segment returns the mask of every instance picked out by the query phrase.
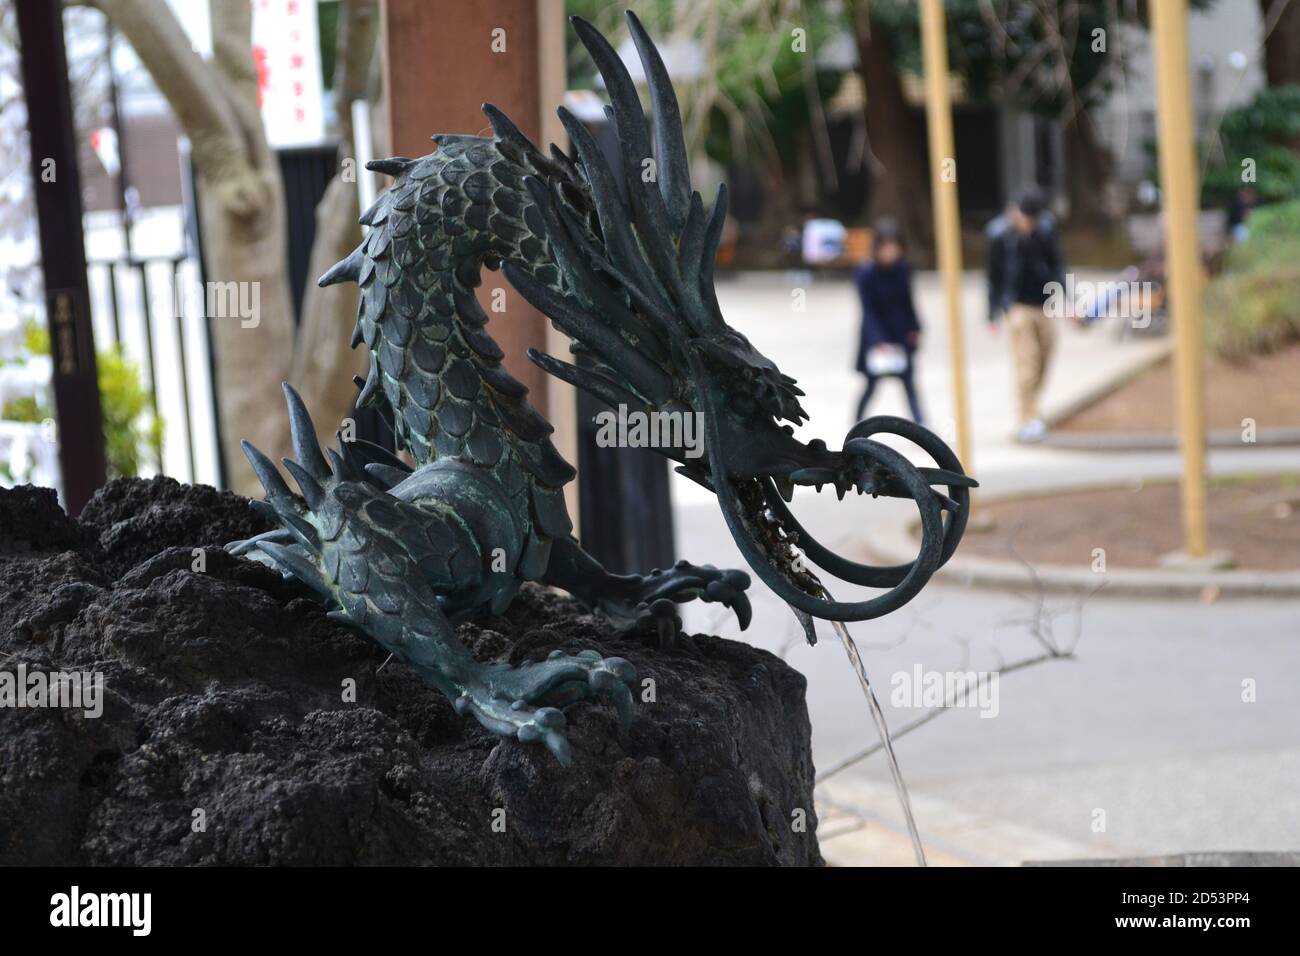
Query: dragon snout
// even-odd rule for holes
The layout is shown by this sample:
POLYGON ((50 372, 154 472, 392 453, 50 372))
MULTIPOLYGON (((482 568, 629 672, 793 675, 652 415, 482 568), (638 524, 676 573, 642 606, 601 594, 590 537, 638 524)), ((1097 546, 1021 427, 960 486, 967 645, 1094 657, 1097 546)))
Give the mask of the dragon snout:
POLYGON ((854 484, 860 494, 904 498, 914 497, 913 489, 918 479, 928 486, 945 510, 956 512, 962 507, 957 501, 933 487, 937 485, 968 490, 979 486, 976 480, 960 471, 939 467, 917 466, 904 459, 900 468, 896 459, 880 454, 881 443, 868 438, 857 437, 846 440, 842 452, 845 470, 856 474, 854 484))
POLYGON ((760 578, 799 613, 828 620, 865 620, 890 612, 910 600, 938 568, 952 555, 963 533, 968 518, 970 489, 979 484, 964 472, 955 454, 937 435, 909 420, 879 415, 851 428, 840 451, 832 451, 816 440, 803 446, 793 466, 761 478, 740 479, 717 490, 735 540, 760 578), (851 487, 861 494, 914 499, 921 514, 922 540, 916 559, 905 565, 878 567, 852 561, 830 550, 804 529, 788 507, 795 483, 814 486, 833 485, 841 499, 851 487), (887 593, 866 601, 842 602, 832 600, 810 564, 848 584, 887 589, 887 593), (934 460, 934 466, 917 466, 897 450, 870 436, 890 433, 914 443, 934 460))

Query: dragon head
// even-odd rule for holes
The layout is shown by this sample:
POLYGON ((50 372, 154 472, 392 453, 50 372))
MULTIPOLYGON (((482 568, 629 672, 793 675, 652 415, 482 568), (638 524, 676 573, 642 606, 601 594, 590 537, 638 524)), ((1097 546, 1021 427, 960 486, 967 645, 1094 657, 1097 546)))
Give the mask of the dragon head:
POLYGON ((812 637, 811 618, 858 621, 888 613, 912 598, 954 550, 966 525, 971 480, 953 453, 936 435, 910 421, 882 415, 852 427, 837 451, 818 440, 799 442, 792 428, 807 419, 796 383, 723 319, 714 291, 713 267, 727 210, 727 190, 722 185, 707 215, 700 193, 692 191, 678 103, 661 57, 636 17, 628 12, 628 25, 646 73, 653 112, 653 144, 634 83, 610 43, 587 22, 574 17, 574 26, 605 81, 619 144, 618 175, 583 124, 561 107, 560 114, 576 153, 564 157, 571 174, 561 181, 525 180, 563 280, 558 284, 542 282, 520 263, 504 262, 505 274, 520 292, 570 338, 586 360, 578 366, 532 350, 529 357, 548 372, 610 404, 634 410, 695 414, 703 424, 704 457, 688 458, 682 449, 657 449, 680 463, 677 470, 715 492, 732 536, 755 573, 796 611, 812 637), (802 528, 788 507, 795 485, 833 486, 842 499, 847 492, 913 498, 921 514, 922 544, 914 562, 880 568, 851 561, 826 548, 802 528), (865 602, 833 601, 812 566, 850 583, 889 590, 865 602), (934 467, 919 467, 875 437, 885 432, 913 441, 934 460, 934 467))

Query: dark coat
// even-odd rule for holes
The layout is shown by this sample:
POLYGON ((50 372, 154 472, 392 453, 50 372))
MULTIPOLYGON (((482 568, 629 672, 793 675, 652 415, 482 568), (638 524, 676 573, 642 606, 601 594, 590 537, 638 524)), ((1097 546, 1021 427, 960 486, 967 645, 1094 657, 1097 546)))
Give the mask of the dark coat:
POLYGON ((1037 228, 1028 236, 1021 237, 1004 217, 994 220, 986 231, 988 246, 987 262, 989 321, 997 321, 1011 305, 1019 303, 1037 306, 1047 301, 1049 294, 1044 287, 1051 282, 1064 283, 1064 263, 1054 218, 1045 213, 1039 217, 1037 228))
POLYGON ((867 352, 875 346, 886 343, 899 345, 911 353, 913 349, 910 339, 920 331, 920 324, 913 303, 910 266, 903 260, 890 267, 883 267, 870 263, 860 266, 854 274, 862 310, 862 323, 856 366, 857 371, 865 373, 867 352))

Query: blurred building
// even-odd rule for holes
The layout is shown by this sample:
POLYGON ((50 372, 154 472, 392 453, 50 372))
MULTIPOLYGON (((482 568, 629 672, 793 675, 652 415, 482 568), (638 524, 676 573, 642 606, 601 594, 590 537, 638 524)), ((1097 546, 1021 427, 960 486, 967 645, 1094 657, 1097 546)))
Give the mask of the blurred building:
MULTIPOLYGON (((977 222, 997 214, 1024 186, 1036 185, 1053 198, 1059 212, 1069 215, 1066 184, 1070 158, 1061 122, 1008 99, 992 103, 969 96, 956 75, 952 87, 957 165, 962 171, 960 202, 964 221, 977 222)), ((872 181, 864 116, 865 96, 858 68, 858 48, 851 35, 842 32, 819 44, 815 55, 818 74, 838 76, 839 87, 827 102, 825 118, 831 168, 827 170, 808 133, 791 181, 783 185, 795 192, 793 208, 860 224, 871 200, 872 181)), ((1203 139, 1208 143, 1225 111, 1250 99, 1264 84, 1261 11, 1258 4, 1220 2, 1193 12, 1189 22, 1197 116, 1203 139)), ((1097 198, 1120 213, 1128 209, 1142 182, 1155 179, 1155 95, 1150 35, 1139 27, 1121 27, 1118 36, 1107 37, 1112 52, 1122 53, 1125 69, 1102 106, 1091 113, 1099 139, 1113 152, 1115 177, 1109 194, 1097 198)), ((759 221, 769 203, 760 173, 741 164, 726 170, 696 170, 697 179, 710 183, 725 177, 732 186, 732 213, 742 223, 759 221)), ((692 40, 676 40, 664 45, 665 60, 672 74, 687 83, 705 68, 703 53, 692 40)), ((919 77, 903 74, 903 93, 923 130, 924 88, 919 77)), ((618 49, 634 80, 643 81, 640 64, 629 38, 618 49)))
MULTIPOLYGON (((1226 111, 1250 100, 1265 84, 1262 43, 1264 24, 1258 3, 1217 2, 1205 10, 1193 10, 1189 18, 1189 58, 1193 69, 1192 88, 1198 126, 1202 139, 1208 139, 1226 111)), ((1153 149, 1156 139, 1154 60, 1149 33, 1135 28, 1124 28, 1122 40, 1126 47, 1128 68, 1124 85, 1114 91, 1097 117, 1114 154, 1120 178, 1131 185, 1155 177, 1153 149)))

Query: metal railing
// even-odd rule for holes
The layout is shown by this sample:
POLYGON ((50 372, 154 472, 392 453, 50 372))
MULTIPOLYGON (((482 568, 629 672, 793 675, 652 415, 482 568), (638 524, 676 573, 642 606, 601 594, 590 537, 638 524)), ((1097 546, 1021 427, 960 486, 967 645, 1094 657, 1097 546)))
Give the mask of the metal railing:
POLYGON ((197 282, 197 268, 188 256, 181 255, 145 257, 136 256, 89 260, 87 270, 96 340, 100 348, 113 347, 138 366, 155 415, 161 416, 164 426, 163 452, 158 463, 159 474, 175 473, 177 462, 184 463, 184 472, 171 475, 192 482, 203 480, 215 483, 217 476, 213 468, 200 469, 200 459, 210 459, 216 404, 210 365, 204 359, 210 352, 209 330, 200 310, 191 315, 187 284, 197 282), (168 447, 183 441, 183 455, 168 454, 168 447), (196 401, 191 390, 200 387, 207 400, 196 401))

